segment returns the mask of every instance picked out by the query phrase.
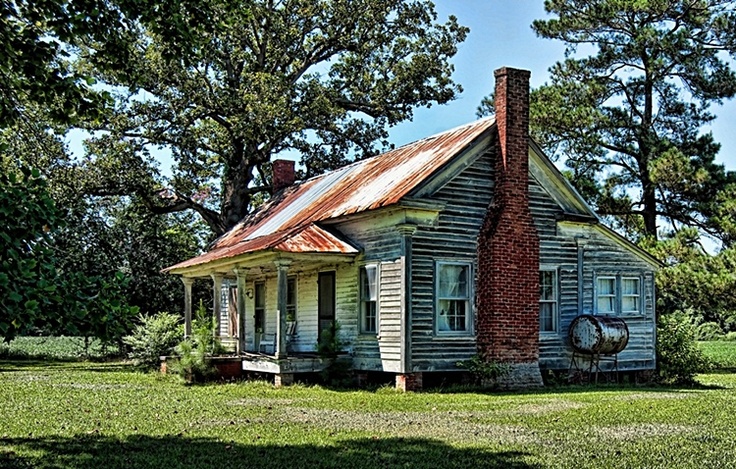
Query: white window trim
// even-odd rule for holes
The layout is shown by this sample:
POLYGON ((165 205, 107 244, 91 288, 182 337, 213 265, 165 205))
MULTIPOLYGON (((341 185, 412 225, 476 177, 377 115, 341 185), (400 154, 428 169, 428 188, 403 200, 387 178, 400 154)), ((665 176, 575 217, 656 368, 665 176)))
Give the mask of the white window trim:
POLYGON ((433 318, 435 335, 442 337, 461 337, 472 336, 474 333, 474 279, 473 262, 469 260, 462 260, 449 259, 445 260, 436 260, 435 263, 433 297, 434 295, 434 311, 433 318), (440 298, 439 294, 440 288, 440 270, 442 265, 451 265, 467 267, 467 279, 466 320, 466 330, 462 331, 440 331, 438 326, 439 306, 440 298))
POLYGON ((380 263, 367 263, 359 266, 358 277, 358 284, 359 324, 358 330, 361 335, 380 337, 380 283, 381 285, 380 278, 380 263), (362 290, 363 284, 362 286, 363 271, 368 267, 375 267, 376 277, 376 331, 365 331, 364 326, 365 322, 363 305, 362 290))
POLYGON ((611 314, 618 315, 620 310, 620 289, 617 275, 597 275, 595 281, 595 289, 594 302, 596 314, 611 314), (610 294, 605 295, 604 297, 613 298, 613 311, 599 312, 599 299, 601 296, 599 289, 599 284, 600 280, 612 280, 614 290, 612 295, 610 294))
POLYGON ((540 272, 552 272, 554 276, 553 279, 553 295, 554 299, 553 301, 545 300, 539 299, 540 307, 540 315, 541 313, 541 303, 553 303, 554 307, 552 315, 553 325, 553 329, 544 331, 541 329, 541 320, 539 324, 540 335, 555 335, 559 333, 560 315, 560 300, 559 289, 560 281, 559 268, 555 266, 540 266, 540 272))

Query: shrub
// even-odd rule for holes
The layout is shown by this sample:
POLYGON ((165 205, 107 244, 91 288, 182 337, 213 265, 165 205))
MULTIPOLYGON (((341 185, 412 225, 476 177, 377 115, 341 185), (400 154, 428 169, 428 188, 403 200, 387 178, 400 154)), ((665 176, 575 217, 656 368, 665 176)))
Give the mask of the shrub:
POLYGON ((723 338, 724 333, 721 327, 718 323, 714 322, 706 322, 697 326, 696 335, 696 339, 700 341, 718 340, 723 338))
POLYGON ((192 336, 179 343, 175 348, 176 352, 180 359, 178 364, 172 366, 173 370, 181 376, 188 383, 205 381, 213 376, 215 371, 213 366, 207 360, 208 356, 224 353, 224 349, 219 340, 214 334, 216 325, 214 317, 208 316, 204 305, 201 300, 192 323, 192 336))
POLYGON ((499 379, 507 375, 510 371, 510 366, 506 364, 484 359, 478 355, 474 355, 471 359, 457 362, 456 367, 468 370, 474 379, 476 385, 486 386, 489 385, 494 386, 499 379))
POLYGON ((711 367, 711 363, 697 346, 696 341, 696 332, 695 327, 683 312, 674 312, 660 317, 657 332, 657 352, 659 368, 660 381, 670 384, 690 384, 694 382, 694 376, 698 373, 707 372, 711 367))
POLYGON ((184 329, 179 316, 171 313, 162 312, 155 315, 147 315, 141 314, 138 318, 139 324, 135 326, 132 334, 123 338, 123 342, 130 348, 129 357, 135 361, 137 365, 153 368, 158 365, 160 355, 170 355, 174 349, 184 338, 184 329))
POLYGON ((736 341, 736 331, 731 331, 733 332, 728 332, 723 338, 723 340, 730 341, 736 341))

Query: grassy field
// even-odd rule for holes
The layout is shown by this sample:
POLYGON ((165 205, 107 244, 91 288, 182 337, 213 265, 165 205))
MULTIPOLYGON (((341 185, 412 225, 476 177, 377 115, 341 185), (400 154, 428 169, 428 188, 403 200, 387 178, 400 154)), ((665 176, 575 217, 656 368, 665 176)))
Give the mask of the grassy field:
POLYGON ((364 468, 383 467, 624 468, 641 467, 724 468, 736 465, 736 411, 736 374, 702 375, 703 386, 695 389, 612 387, 576 387, 551 389, 532 393, 487 394, 474 392, 430 392, 399 394, 387 388, 370 391, 342 391, 300 386, 278 389, 260 382, 185 387, 172 377, 135 372, 122 363, 0 361, 0 468, 166 468, 315 467, 364 468))
POLYGON ((113 347, 103 348, 97 339, 90 339, 89 345, 85 350, 85 340, 81 337, 19 337, 8 343, 0 342, 0 358, 60 360, 77 360, 83 357, 90 359, 102 359, 117 353, 117 348, 113 347))
POLYGON ((736 372, 736 341, 705 341, 697 343, 705 355, 711 359, 717 369, 736 372))

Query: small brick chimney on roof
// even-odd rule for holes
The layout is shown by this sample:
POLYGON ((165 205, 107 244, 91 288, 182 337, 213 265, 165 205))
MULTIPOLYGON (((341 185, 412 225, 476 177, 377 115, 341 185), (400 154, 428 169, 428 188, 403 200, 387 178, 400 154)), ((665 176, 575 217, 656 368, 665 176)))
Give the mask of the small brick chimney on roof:
POLYGON ((529 207, 529 165, 528 161, 529 103, 529 84, 530 72, 511 68, 502 68, 495 71, 495 103, 497 131, 494 193, 478 238, 478 269, 476 282, 477 342, 479 355, 486 359, 511 365, 511 372, 500 385, 513 388, 541 386, 542 382, 539 366, 539 241, 529 207))
POLYGON ((295 183, 295 162, 290 160, 274 160, 272 163, 272 191, 274 194, 285 188, 295 183))

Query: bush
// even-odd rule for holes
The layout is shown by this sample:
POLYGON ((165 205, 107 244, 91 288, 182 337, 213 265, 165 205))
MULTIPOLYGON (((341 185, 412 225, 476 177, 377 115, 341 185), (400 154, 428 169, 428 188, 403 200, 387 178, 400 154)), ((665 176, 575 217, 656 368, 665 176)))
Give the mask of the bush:
POLYGON ((728 332, 723 338, 723 340, 730 341, 736 341, 736 331, 731 331, 733 332, 728 332))
POLYGON ((216 325, 214 317, 208 316, 204 305, 201 300, 192 323, 192 336, 184 340, 175 347, 175 351, 180 358, 179 362, 173 366, 174 371, 180 375, 187 383, 202 382, 212 377, 215 371, 214 367, 208 362, 207 357, 224 353, 224 349, 219 340, 214 334, 216 325))
POLYGON ((692 384, 696 374, 708 371, 711 367, 711 363, 696 344, 696 328, 683 312, 675 312, 660 317, 657 332, 657 351, 660 380, 665 383, 672 384, 692 384))
POLYGON ((132 334, 123 338, 123 342, 130 347, 129 357, 135 361, 137 365, 153 368, 158 365, 160 355, 170 355, 174 349, 184 338, 184 329, 179 316, 171 313, 162 312, 154 316, 141 314, 138 318, 139 324, 135 326, 132 334))
POLYGON ((696 339, 700 341, 718 340, 723 338, 724 334, 723 330, 719 324, 715 322, 706 322, 697 326, 696 335, 696 339))
POLYGON ((499 379, 507 375, 510 371, 510 366, 506 364, 484 359, 478 355, 474 355, 471 359, 464 361, 460 361, 456 363, 456 367, 468 370, 473 377, 476 385, 487 386, 495 386, 499 379))

